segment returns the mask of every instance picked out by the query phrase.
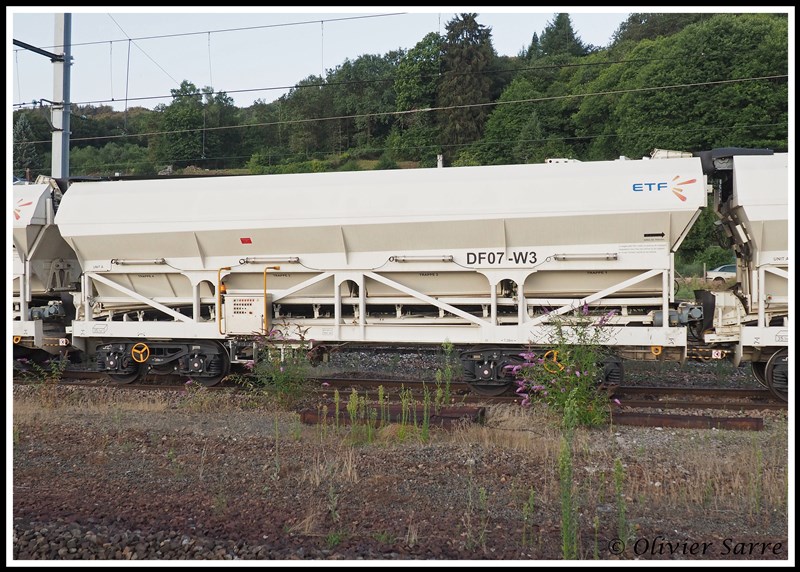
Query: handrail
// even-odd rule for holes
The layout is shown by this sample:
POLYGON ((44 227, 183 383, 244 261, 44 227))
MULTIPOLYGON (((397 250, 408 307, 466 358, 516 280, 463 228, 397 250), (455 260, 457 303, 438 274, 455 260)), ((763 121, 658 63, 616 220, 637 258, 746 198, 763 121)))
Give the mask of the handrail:
POLYGON ((267 270, 271 269, 276 270, 280 270, 280 266, 268 266, 264 268, 263 275, 264 301, 264 312, 262 317, 263 323, 262 329, 264 330, 264 334, 267 335, 268 334, 267 327, 267 313, 268 309, 267 290, 267 270))
POLYGON ((222 302, 221 279, 221 275, 222 271, 227 270, 231 270, 231 267, 222 267, 218 270, 217 287, 217 316, 218 328, 220 335, 224 335, 224 332, 222 330, 222 302))

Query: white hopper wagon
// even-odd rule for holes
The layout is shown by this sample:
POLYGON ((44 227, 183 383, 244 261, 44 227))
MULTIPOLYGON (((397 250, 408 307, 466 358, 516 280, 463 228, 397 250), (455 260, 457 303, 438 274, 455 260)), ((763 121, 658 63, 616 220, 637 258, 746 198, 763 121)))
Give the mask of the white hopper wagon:
POLYGON ((658 353, 664 359, 684 360, 687 352, 687 321, 697 320, 696 309, 673 308, 673 255, 707 202, 707 186, 700 159, 683 155, 679 158, 384 171, 76 183, 69 188, 55 218, 62 236, 75 252, 84 271, 72 331, 72 345, 97 357, 99 367, 125 382, 147 371, 179 371, 211 385, 227 374, 230 363, 252 357, 252 336, 278 329, 289 339, 300 331, 316 344, 441 344, 444 340, 475 351, 465 354, 465 376, 478 389, 490 392, 508 385, 503 366, 525 346, 547 344, 552 335, 551 319, 584 307, 600 314, 617 310, 608 327, 608 343, 620 356, 645 359, 658 353))
POLYGON ((56 355, 69 344, 62 322, 71 306, 72 296, 68 293, 77 289, 81 269, 74 252, 61 237, 54 223, 55 212, 62 195, 60 189, 53 181, 30 184, 13 184, 13 211, 11 257, 12 269, 12 335, 16 345, 30 350, 41 349, 56 355))
POLYGON ((775 393, 785 398, 788 394, 790 262, 789 241, 789 156, 785 153, 770 155, 728 155, 724 150, 702 153, 705 171, 714 171, 718 182, 714 197, 714 209, 727 242, 734 250, 737 260, 737 278, 734 288, 721 292, 698 292, 697 299, 703 305, 704 319, 689 329, 705 346, 718 347, 733 346, 733 361, 737 366, 742 360, 751 362, 755 377, 775 393))

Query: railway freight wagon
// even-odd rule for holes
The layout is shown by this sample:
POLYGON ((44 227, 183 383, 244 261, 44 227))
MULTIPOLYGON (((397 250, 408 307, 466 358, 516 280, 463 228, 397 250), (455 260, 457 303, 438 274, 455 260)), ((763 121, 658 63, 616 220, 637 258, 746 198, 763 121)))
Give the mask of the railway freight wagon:
MULTIPOLYGON (((225 377, 232 364, 253 358, 255 336, 278 332, 287 340, 302 336, 322 348, 344 343, 360 345, 413 344, 438 345, 447 340, 461 348, 465 379, 487 394, 508 387, 507 366, 519 359, 521 348, 547 345, 553 338, 555 319, 568 321, 577 308, 612 317, 606 322, 604 339, 617 358, 683 360, 689 357, 690 331, 698 344, 712 326, 704 309, 712 300, 680 305, 674 299, 674 254, 705 206, 711 188, 700 157, 668 151, 663 159, 586 162, 555 160, 545 164, 358 172, 74 183, 63 197, 54 222, 81 265, 80 287, 74 291, 74 315, 64 334, 71 346, 92 357, 98 368, 120 381, 132 381, 145 373, 181 373, 210 385, 225 377)), ((611 360, 605 369, 610 378, 621 375, 620 361, 611 360)), ((781 274, 760 267, 753 279, 781 274)), ((731 353, 741 333, 723 341, 731 353)), ((750 350, 741 350, 737 359, 751 359, 750 350)), ((759 308, 745 307, 745 316, 759 308)))
POLYGON ((58 355, 70 343, 65 334, 65 322, 74 316, 71 293, 79 289, 81 268, 74 252, 61 237, 54 223, 55 213, 63 194, 53 180, 34 184, 13 184, 13 239, 11 255, 13 300, 12 307, 12 327, 16 354, 26 349, 43 350, 49 354, 58 355))
POLYGON ((734 288, 721 292, 696 292, 697 299, 704 307, 704 319, 694 325, 704 346, 718 349, 710 351, 723 352, 729 346, 733 353, 732 360, 737 365, 743 360, 751 362, 755 377, 781 398, 787 399, 789 380, 789 317, 790 269, 788 205, 789 194, 788 155, 784 153, 771 155, 730 155, 723 150, 701 153, 705 170, 715 173, 714 209, 727 242, 735 252, 737 261, 737 278, 734 288))

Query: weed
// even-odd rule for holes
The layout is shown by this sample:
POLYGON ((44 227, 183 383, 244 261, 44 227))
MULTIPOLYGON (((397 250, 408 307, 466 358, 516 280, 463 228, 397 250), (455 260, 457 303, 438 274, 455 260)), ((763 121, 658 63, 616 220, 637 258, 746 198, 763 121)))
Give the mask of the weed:
POLYGON ((212 411, 215 407, 214 402, 215 400, 210 389, 190 379, 185 382, 183 391, 178 406, 191 412, 199 413, 212 411))
POLYGON ((327 419, 328 411, 328 404, 318 404, 318 416, 319 422, 317 426, 319 433, 321 442, 327 437, 328 425, 327 419))
POLYGON ((288 406, 295 402, 302 394, 307 381, 310 364, 308 357, 309 343, 305 336, 307 330, 287 323, 280 328, 274 328, 265 335, 255 335, 255 345, 254 360, 246 366, 251 370, 249 374, 229 376, 234 382, 248 389, 262 391, 273 394, 279 403, 288 406), (294 328, 294 334, 290 333, 294 328))
POLYGON ((579 411, 576 396, 578 389, 573 387, 565 404, 562 420, 562 429, 563 433, 561 448, 558 458, 558 470, 560 490, 562 547, 562 556, 566 561, 578 558, 578 547, 577 528, 578 524, 577 513, 573 491, 573 456, 574 430, 579 421, 579 411))
POLYGON ((423 390, 423 419, 421 432, 420 436, 422 441, 426 443, 430 440, 430 411, 431 399, 429 390, 425 387, 423 390))
POLYGON ((380 426, 383 427, 387 426, 390 422, 388 408, 388 395, 385 395, 384 387, 381 384, 378 388, 378 405, 380 409, 380 426))
POLYGON ((341 543, 345 536, 343 532, 337 531, 335 532, 331 532, 327 535, 325 540, 326 544, 329 549, 335 548, 337 546, 341 543))
POLYGON ((414 511, 410 512, 409 520, 405 541, 408 547, 412 548, 416 545, 418 538, 418 525, 414 521, 414 511))
POLYGON ((36 388, 36 391, 43 405, 47 407, 55 407, 58 403, 57 393, 58 389, 57 387, 63 376, 63 373, 68 363, 67 359, 53 358, 45 362, 46 368, 34 362, 29 362, 29 369, 22 373, 22 379, 32 382, 36 388))
POLYGON ((755 449, 755 459, 756 465, 755 470, 751 472, 751 481, 750 485, 751 491, 751 501, 750 505, 751 511, 751 517, 755 514, 759 514, 762 510, 763 475, 764 471, 764 466, 763 453, 761 448, 756 442, 755 449))
POLYGON ((379 542, 383 544, 395 544, 395 537, 391 533, 383 531, 385 532, 378 532, 373 534, 373 538, 379 542))
POLYGON ((213 508, 214 512, 219 513, 223 512, 227 507, 228 502, 226 494, 223 492, 219 492, 214 495, 213 502, 213 508))
POLYGON ((411 408, 414 401, 410 388, 401 388, 400 394, 401 406, 401 412, 400 427, 397 434, 399 442, 403 442, 406 438, 408 434, 408 428, 410 421, 411 408))
POLYGON ((436 386, 437 387, 435 405, 437 409, 445 404, 449 404, 451 400, 451 384, 455 376, 454 359, 454 345, 448 340, 442 343, 443 357, 443 367, 436 370, 435 374, 436 386))
POLYGON ((618 457, 615 461, 613 475, 615 491, 615 495, 617 510, 617 538, 621 539, 623 543, 627 543, 631 536, 631 528, 627 518, 626 505, 624 491, 624 468, 621 460, 618 457))
POLYGON ((470 459, 468 462, 468 469, 467 504, 465 512, 462 517, 462 521, 465 527, 466 537, 466 546, 469 550, 479 546, 485 551, 486 549, 486 535, 488 527, 489 513, 487 503, 488 499, 487 490, 483 487, 479 487, 476 491, 474 480, 474 461, 470 459))
POLYGON ((327 508, 333 522, 338 522, 340 517, 338 511, 338 494, 332 482, 328 487, 327 502, 327 508))
POLYGON ((338 432, 339 427, 340 405, 340 395, 338 389, 334 389, 334 401, 335 409, 334 407, 335 417, 335 428, 338 432))
POLYGON ((523 521, 522 538, 522 547, 532 544, 532 534, 533 520, 535 513, 535 491, 532 486, 529 490, 528 498, 524 504, 522 510, 523 521))
POLYGON ((48 367, 43 367, 35 362, 29 362, 29 369, 23 372, 22 378, 27 380, 44 384, 59 382, 63 378, 63 373, 68 364, 67 360, 59 358, 51 358, 43 363, 48 367))
POLYGON ((561 518, 562 555, 565 560, 577 559, 577 522, 575 505, 573 495, 573 465, 571 445, 567 439, 563 437, 561 451, 558 458, 558 467, 560 490, 561 518))
POLYGON ((167 453, 167 458, 169 462, 170 469, 174 477, 179 478, 183 475, 184 467, 182 463, 178 460, 178 456, 176 452, 173 448, 170 448, 167 453))
POLYGON ((608 395, 598 389, 598 382, 603 380, 604 342, 608 334, 603 327, 615 315, 613 310, 598 318, 590 316, 588 306, 576 312, 569 319, 554 315, 550 319, 552 330, 552 348, 538 354, 531 350, 519 354, 524 361, 509 370, 517 376, 517 393, 525 396, 521 404, 528 405, 533 401, 543 402, 555 411, 564 412, 569 399, 573 400, 577 406, 574 413, 579 425, 594 426, 606 423, 609 415, 608 395))
POLYGON ((277 416, 276 415, 274 423, 275 436, 274 447, 272 479, 277 481, 280 477, 281 464, 279 444, 280 434, 279 429, 279 425, 277 416))
POLYGON ((290 431, 292 439, 296 442, 300 441, 302 437, 302 428, 300 420, 299 415, 295 414, 293 417, 290 431))

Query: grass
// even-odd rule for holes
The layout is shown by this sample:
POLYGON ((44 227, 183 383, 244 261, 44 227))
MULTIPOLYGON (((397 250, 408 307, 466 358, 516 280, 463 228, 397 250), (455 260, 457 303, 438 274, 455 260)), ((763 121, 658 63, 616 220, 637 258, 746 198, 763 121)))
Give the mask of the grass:
MULTIPOLYGON (((432 533, 446 534, 423 516, 413 494, 424 483, 445 481, 461 502, 453 502, 451 510, 460 511, 470 550, 491 550, 494 526, 516 526, 519 548, 533 554, 543 549, 542 525, 549 517, 559 529, 561 508, 575 508, 566 540, 579 546, 578 558, 604 557, 603 542, 625 530, 636 536, 636 526, 652 512, 679 515, 700 515, 712 520, 736 513, 753 529, 779 526, 788 513, 788 423, 784 417, 774 418, 763 432, 692 430, 658 431, 654 429, 620 427, 574 428, 570 460, 563 456, 561 416, 539 406, 524 408, 510 404, 488 406, 484 425, 466 424, 449 431, 428 428, 427 440, 423 440, 424 423, 407 416, 405 426, 395 423, 376 428, 375 440, 352 443, 347 426, 321 433, 298 428, 298 416, 271 403, 254 412, 247 403, 223 392, 197 391, 196 407, 180 406, 180 397, 55 386, 56 400, 31 387, 14 387, 12 440, 15 456, 36 449, 35 431, 57 431, 78 422, 81 431, 91 430, 98 452, 85 460, 90 465, 105 465, 120 457, 133 460, 130 468, 140 475, 159 474, 197 488, 210 479, 208 507, 219 515, 241 500, 219 488, 216 480, 235 473, 219 464, 233 452, 218 453, 220 445, 234 446, 239 416, 258 417, 259 434, 249 425, 246 439, 258 440, 262 453, 246 465, 254 496, 267 502, 286 489, 297 495, 297 512, 286 526, 295 533, 315 535, 338 547, 345 525, 349 535, 356 535, 351 512, 360 510, 363 491, 381 492, 396 518, 365 534, 383 544, 399 541, 412 548, 432 533), (464 459, 477 459, 476 464, 437 464, 444 451, 464 459), (562 479, 570 472, 569 500, 559 478, 559 456, 562 479), (195 436, 193 447, 183 440, 195 436), (499 465, 487 459, 505 459, 499 465)), ((365 409, 360 401, 353 400, 355 416, 365 409)))

